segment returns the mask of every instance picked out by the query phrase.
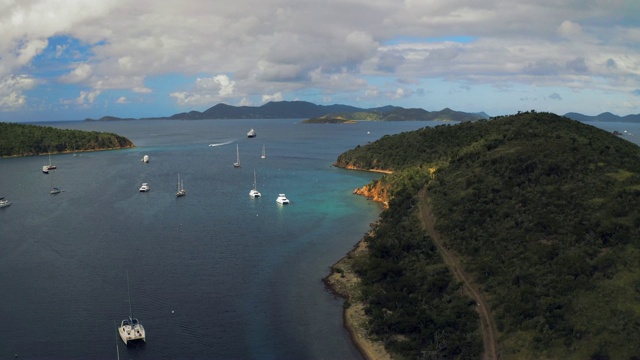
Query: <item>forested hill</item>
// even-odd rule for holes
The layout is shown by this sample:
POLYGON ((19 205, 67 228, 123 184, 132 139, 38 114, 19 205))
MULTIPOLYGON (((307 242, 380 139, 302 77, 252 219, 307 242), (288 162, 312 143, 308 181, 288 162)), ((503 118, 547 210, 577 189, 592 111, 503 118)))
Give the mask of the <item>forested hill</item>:
MULTIPOLYGON (((380 180, 390 187, 389 209, 381 214, 381 234, 365 238, 370 248, 369 257, 361 261, 357 269, 360 275, 372 333, 396 353, 415 357, 427 351, 458 356, 463 351, 474 355, 474 341, 448 340, 449 349, 434 349, 434 339, 447 337, 437 328, 426 331, 431 320, 440 318, 429 304, 415 300, 424 296, 425 286, 434 276, 430 264, 419 260, 417 249, 434 248, 431 240, 405 235, 416 223, 418 204, 431 208, 435 216, 435 227, 448 250, 455 254, 489 301, 499 335, 498 348, 503 359, 630 359, 640 357, 640 220, 640 148, 603 130, 553 114, 532 112, 480 121, 435 127, 384 137, 375 142, 346 152, 337 159, 336 166, 395 170, 380 180), (400 316, 395 304, 406 304, 400 316)), ((449 298, 441 284, 428 290, 449 298)), ((457 327, 445 321, 449 329, 457 327)))
POLYGON ((32 125, 0 122, 0 157, 36 155, 62 152, 104 150, 126 148, 134 147, 134 144, 127 138, 111 133, 65 129, 61 129, 45 126, 32 125))

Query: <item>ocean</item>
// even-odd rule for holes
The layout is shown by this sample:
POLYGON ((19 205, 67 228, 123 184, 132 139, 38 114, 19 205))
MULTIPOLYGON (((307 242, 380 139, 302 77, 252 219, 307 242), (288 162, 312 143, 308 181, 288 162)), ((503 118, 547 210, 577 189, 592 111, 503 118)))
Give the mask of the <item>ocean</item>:
POLYGON ((58 167, 47 175, 40 171, 49 161, 48 155, 0 159, 0 194, 14 203, 0 211, 0 359, 193 359, 362 359, 342 324, 342 301, 326 290, 322 281, 332 266, 359 241, 379 215, 381 206, 351 192, 381 175, 340 169, 331 165, 342 152, 387 135, 439 124, 431 122, 363 122, 355 124, 301 124, 299 120, 149 120, 102 122, 62 122, 42 123, 54 127, 118 133, 132 140, 137 147, 131 149, 51 155, 51 162, 58 167), (146 344, 126 347, 117 336, 116 325, 129 316, 129 308, 146 328, 146 344), (254 170, 262 197, 254 199, 247 196, 253 186, 254 170), (184 180, 187 196, 176 198, 177 176, 184 180), (284 207, 274 201, 279 193, 285 193, 292 203, 284 207), (233 168, 238 145, 241 168, 233 168), (150 185, 150 192, 138 192, 143 181, 150 185), (245 134, 254 127, 258 137, 248 139, 245 134), (63 192, 51 196, 50 188, 59 187, 63 192), (267 158, 260 159, 264 145, 267 158), (149 154, 149 164, 140 160, 149 154))
MULTIPOLYGON (((342 300, 334 297, 321 281, 329 272, 330 266, 351 250, 378 217, 381 206, 351 192, 381 175, 340 169, 330 166, 342 152, 387 135, 441 124, 432 122, 363 122, 355 124, 301 124, 299 120, 281 120, 210 120, 194 121, 152 120, 104 122, 65 122, 45 123, 54 127, 113 132, 128 137, 137 145, 133 149, 52 155, 51 162, 58 167, 47 175, 40 170, 50 159, 45 156, 0 159, 0 194, 14 203, 0 212, 0 359, 211 359, 362 359, 342 324, 342 300), (140 346, 125 346, 116 334, 116 325, 129 315, 129 308, 145 327, 148 341, 140 346), (254 170, 262 197, 250 199, 254 170), (177 175, 183 179, 187 195, 176 199, 177 175), (292 201, 288 206, 277 205, 275 198, 282 192, 292 201), (138 189, 145 181, 152 190, 141 194, 138 189), (241 168, 233 168, 239 146, 241 168), (257 130, 257 138, 245 137, 250 128, 257 130), (58 195, 48 193, 53 186, 63 189, 58 195), (261 160, 262 146, 266 148, 266 158, 261 160), (140 160, 149 154, 149 164, 140 160), (131 301, 127 289, 128 273, 131 301)), ((617 130, 637 145, 640 125, 625 123, 589 123, 610 131, 617 130)))

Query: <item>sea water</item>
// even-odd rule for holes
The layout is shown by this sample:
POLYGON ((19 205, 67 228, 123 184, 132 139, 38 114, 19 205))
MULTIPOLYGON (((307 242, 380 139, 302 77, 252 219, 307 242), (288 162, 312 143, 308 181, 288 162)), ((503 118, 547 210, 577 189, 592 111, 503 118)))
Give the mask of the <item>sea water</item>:
POLYGON ((288 120, 208 120, 196 121, 154 120, 44 123, 53 127, 112 132, 125 136, 137 145, 131 149, 51 155, 51 162, 58 168, 45 175, 40 169, 49 162, 48 155, 0 159, 0 194, 14 203, 0 211, 0 358, 32 359, 114 359, 118 356, 130 359, 362 359, 343 326, 341 299, 334 298, 321 281, 329 272, 330 266, 344 256, 363 236, 382 208, 352 191, 381 175, 340 169, 331 166, 340 153, 383 136, 440 124, 431 122, 363 122, 355 124, 309 124, 288 120), (139 346, 124 346, 115 328, 131 311, 146 328, 148 342, 139 346), (187 196, 176 198, 178 174, 183 181, 187 196), (292 203, 283 207, 275 202, 278 193, 285 193, 292 203), (248 195, 253 186, 255 170, 260 198, 252 199, 248 195), (241 168, 233 168, 238 145, 241 168), (143 181, 150 185, 150 192, 138 192, 143 181), (246 138, 246 132, 254 127, 258 137, 246 138), (51 186, 64 190, 60 194, 50 195, 51 186), (150 163, 140 161, 149 154, 150 163), (263 145, 267 156, 261 159, 263 145))
MULTIPOLYGON (((382 209, 376 204, 351 192, 381 175, 331 167, 340 153, 383 136, 440 124, 432 122, 363 122, 355 124, 302 124, 297 120, 204 120, 200 121, 144 120, 138 121, 45 123, 54 127, 113 132, 130 138, 137 147, 124 150, 52 155, 51 162, 58 167, 47 175, 40 171, 49 161, 48 156, 0 159, 0 194, 14 203, 0 212, 0 359, 116 359, 118 355, 124 359, 362 359, 343 327, 342 302, 325 289, 321 279, 329 273, 329 268, 358 242, 382 209), (147 344, 126 347, 117 337, 116 326, 131 310, 147 330, 147 344), (254 169, 261 198, 250 199, 254 169), (183 180, 187 195, 176 199, 178 173, 183 180), (282 192, 292 201, 288 206, 277 205, 275 198, 282 192), (152 188, 147 194, 137 191, 144 181, 152 188), (233 168, 238 144, 241 168, 233 168), (245 133, 255 127, 258 137, 249 139, 245 133), (49 192, 53 185, 64 191, 52 196, 49 192), (143 155, 150 155, 150 163, 141 162, 143 155), (260 159, 264 144, 267 158, 260 159), (126 287, 128 273, 131 300, 126 287)), ((625 123, 589 123, 609 131, 618 130, 627 139, 638 144, 640 125, 625 123)))

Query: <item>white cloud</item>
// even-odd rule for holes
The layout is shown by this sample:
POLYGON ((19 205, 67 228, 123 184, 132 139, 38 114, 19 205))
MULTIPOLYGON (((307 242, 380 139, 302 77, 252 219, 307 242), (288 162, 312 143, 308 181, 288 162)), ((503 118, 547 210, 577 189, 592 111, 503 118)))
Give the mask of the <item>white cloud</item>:
POLYGON ((281 92, 278 92, 270 95, 266 94, 262 96, 262 103, 265 103, 273 101, 280 101, 284 100, 284 98, 281 92))
POLYGON ((0 79, 0 111, 12 111, 22 107, 26 104, 26 97, 23 92, 32 88, 36 85, 36 81, 31 77, 24 75, 12 76, 0 79))
POLYGON ((582 29, 580 25, 576 23, 572 22, 568 20, 564 20, 561 24, 558 30, 559 34, 567 38, 574 38, 582 35, 582 29))
POLYGON ((91 76, 92 72, 92 67, 88 64, 84 63, 80 63, 69 73, 60 77, 60 81, 64 83, 78 83, 82 82, 86 80, 91 76))
POLYGON ((227 75, 222 74, 207 78, 197 78, 195 83, 190 91, 174 92, 170 94, 180 106, 193 105, 203 105, 212 104, 215 102, 221 102, 235 94, 235 81, 231 80, 227 75))
MULTIPOLYGON (((295 98, 311 93, 318 99, 388 99, 400 102, 418 98, 420 84, 432 80, 445 80, 458 86, 481 87, 497 91, 515 86, 577 90, 585 88, 620 95, 620 105, 633 90, 640 89, 640 17, 621 1, 593 0, 588 7, 580 2, 514 1, 429 0, 397 0, 306 2, 289 0, 237 1, 230 3, 192 0, 174 1, 76 0, 4 1, 0 6, 0 84, 21 73, 34 80, 45 72, 39 68, 39 56, 49 51, 52 58, 62 58, 72 48, 52 42, 52 37, 69 36, 87 48, 88 52, 71 64, 50 66, 60 83, 48 86, 80 85, 87 90, 87 95, 79 97, 86 106, 92 103, 88 94, 124 89, 140 94, 168 94, 181 106, 210 106, 218 102, 257 103, 262 99, 295 98), (182 81, 150 81, 165 77, 170 78, 186 76, 195 82, 186 89, 182 81)), ((25 104, 24 92, 18 91, 7 102, 25 104)), ((450 98, 448 106, 473 102, 462 98, 450 98)), ((570 104, 565 94, 563 104, 570 104)))
POLYGON ((115 102, 118 104, 125 104, 129 103, 128 99, 126 97, 122 96, 118 98, 115 102))

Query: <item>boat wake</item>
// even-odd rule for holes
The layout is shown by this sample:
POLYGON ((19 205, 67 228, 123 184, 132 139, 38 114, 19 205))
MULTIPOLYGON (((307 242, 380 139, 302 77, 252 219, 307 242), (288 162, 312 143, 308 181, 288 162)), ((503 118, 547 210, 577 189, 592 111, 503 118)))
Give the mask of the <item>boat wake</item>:
POLYGON ((215 147, 229 144, 233 142, 233 140, 230 140, 225 142, 219 143, 212 143, 207 146, 211 147, 215 147))

